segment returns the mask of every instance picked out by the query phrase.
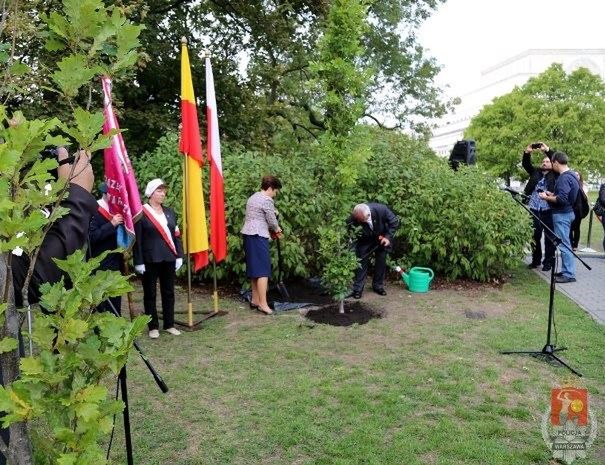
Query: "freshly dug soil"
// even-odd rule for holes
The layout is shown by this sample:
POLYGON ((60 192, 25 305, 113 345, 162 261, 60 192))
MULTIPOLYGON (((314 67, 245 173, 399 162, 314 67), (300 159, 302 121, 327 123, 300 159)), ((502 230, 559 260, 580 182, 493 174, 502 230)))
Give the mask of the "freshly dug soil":
POLYGON ((314 322, 321 324, 326 324, 336 326, 350 326, 354 324, 362 325, 374 318, 381 318, 385 315, 384 311, 372 307, 361 302, 345 302, 345 314, 339 314, 339 304, 337 303, 326 305, 316 310, 307 311, 306 318, 314 322))

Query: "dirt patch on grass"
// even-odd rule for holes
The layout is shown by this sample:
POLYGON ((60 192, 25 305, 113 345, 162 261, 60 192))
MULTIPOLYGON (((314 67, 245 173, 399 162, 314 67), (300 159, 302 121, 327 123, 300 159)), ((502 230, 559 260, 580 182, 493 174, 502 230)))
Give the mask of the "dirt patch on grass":
POLYGON ((334 326, 350 326, 354 324, 362 325, 375 318, 382 318, 385 314, 384 310, 380 310, 361 302, 355 302, 345 305, 345 314, 339 313, 339 306, 337 303, 323 306, 315 310, 309 310, 306 314, 306 318, 316 323, 322 324, 326 324, 334 326))

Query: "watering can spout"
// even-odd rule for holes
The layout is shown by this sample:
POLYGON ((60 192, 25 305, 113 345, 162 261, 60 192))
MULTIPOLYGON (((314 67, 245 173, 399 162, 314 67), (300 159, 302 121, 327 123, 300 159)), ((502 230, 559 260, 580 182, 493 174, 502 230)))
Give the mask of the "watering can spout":
POLYGON ((396 266, 394 270, 399 274, 406 284, 407 285, 409 286, 409 276, 400 266, 396 266))

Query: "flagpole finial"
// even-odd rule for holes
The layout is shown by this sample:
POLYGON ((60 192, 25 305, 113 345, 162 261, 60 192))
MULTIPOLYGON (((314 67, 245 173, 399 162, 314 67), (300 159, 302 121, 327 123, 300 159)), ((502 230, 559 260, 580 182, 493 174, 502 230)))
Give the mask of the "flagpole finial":
POLYGON ((181 41, 182 44, 187 45, 188 42, 186 37, 184 36, 182 36, 181 41))

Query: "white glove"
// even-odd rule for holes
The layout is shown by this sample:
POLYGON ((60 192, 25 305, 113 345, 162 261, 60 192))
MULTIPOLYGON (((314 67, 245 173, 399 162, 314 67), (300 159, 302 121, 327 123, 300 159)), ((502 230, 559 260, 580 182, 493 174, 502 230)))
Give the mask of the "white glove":
POLYGON ((136 273, 141 274, 141 275, 145 273, 146 269, 144 264, 140 264, 142 265, 135 265, 135 269, 136 273))
POLYGON ((177 258, 175 264, 175 271, 178 271, 181 267, 183 263, 183 259, 181 258, 177 258))

